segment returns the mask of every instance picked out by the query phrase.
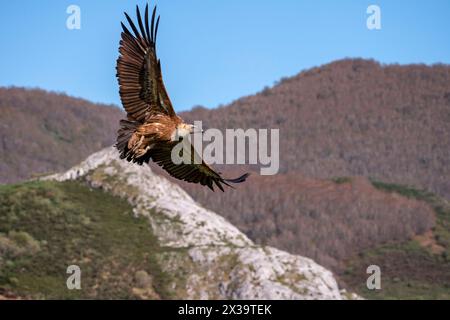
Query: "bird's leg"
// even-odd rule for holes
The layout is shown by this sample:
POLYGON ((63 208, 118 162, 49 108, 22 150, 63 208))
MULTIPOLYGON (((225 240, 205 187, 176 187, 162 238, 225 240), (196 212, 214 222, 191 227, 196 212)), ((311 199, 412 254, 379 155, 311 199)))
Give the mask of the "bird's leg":
POLYGON ((138 158, 144 156, 151 148, 154 144, 151 143, 153 139, 152 140, 152 135, 148 135, 144 133, 146 132, 140 132, 138 131, 133 134, 128 143, 128 145, 129 153, 133 155, 134 158, 138 158))
POLYGON ((135 132, 132 136, 128 142, 128 149, 134 152, 139 146, 142 142, 143 138, 144 137, 135 132))
POLYGON ((138 149, 135 153, 135 156, 138 158, 146 154, 147 152, 150 148, 150 146, 146 146, 146 147, 138 149))
POLYGON ((151 147, 149 139, 147 138, 143 135, 141 135, 139 140, 136 144, 134 149, 133 150, 135 157, 139 158, 140 157, 146 154, 147 152, 151 147))

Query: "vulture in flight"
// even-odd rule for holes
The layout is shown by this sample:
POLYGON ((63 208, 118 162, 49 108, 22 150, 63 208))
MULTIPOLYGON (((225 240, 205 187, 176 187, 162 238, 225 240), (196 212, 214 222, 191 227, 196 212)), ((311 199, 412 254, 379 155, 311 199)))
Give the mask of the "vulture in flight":
MULTIPOLYGON (((230 183, 241 183, 248 177, 247 173, 235 179, 225 179, 202 160, 189 163, 174 164, 171 157, 172 150, 181 140, 193 133, 196 128, 190 124, 184 123, 182 119, 176 115, 162 79, 161 65, 156 53, 156 40, 160 18, 155 19, 156 5, 149 22, 149 12, 147 3, 143 21, 138 6, 136 6, 137 27, 126 12, 125 16, 130 26, 131 31, 122 23, 122 31, 119 51, 120 55, 117 61, 117 76, 120 88, 121 101, 128 117, 120 121, 116 146, 120 153, 121 158, 139 164, 148 163, 150 159, 159 165, 172 176, 178 179, 193 183, 200 183, 214 191, 214 185, 224 192, 223 184, 230 187, 230 183)), ((199 156, 191 145, 191 159, 199 156)))

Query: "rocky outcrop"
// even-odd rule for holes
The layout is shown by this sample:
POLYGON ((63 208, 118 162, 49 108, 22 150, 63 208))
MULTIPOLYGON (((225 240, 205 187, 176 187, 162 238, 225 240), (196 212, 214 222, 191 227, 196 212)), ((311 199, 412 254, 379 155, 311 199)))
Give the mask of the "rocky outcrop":
MULTIPOLYGON (((186 192, 166 179, 153 173, 148 166, 138 166, 119 159, 116 149, 110 147, 92 155, 83 162, 64 173, 54 175, 43 178, 61 181, 78 179, 85 181, 95 188, 100 188, 113 194, 127 199, 134 208, 134 214, 147 217, 152 230, 163 250, 158 255, 158 264, 170 277, 170 288, 173 297, 184 299, 345 299, 358 297, 339 290, 337 283, 331 272, 307 258, 290 254, 270 247, 256 245, 235 227, 220 216, 199 206, 186 192)), ((142 276, 143 282, 148 282, 146 277, 142 276)))

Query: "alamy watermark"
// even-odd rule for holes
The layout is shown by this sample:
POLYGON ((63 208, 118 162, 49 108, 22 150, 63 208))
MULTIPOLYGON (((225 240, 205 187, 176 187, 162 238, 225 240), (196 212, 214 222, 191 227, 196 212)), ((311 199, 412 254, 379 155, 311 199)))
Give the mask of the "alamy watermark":
POLYGON ((66 12, 69 15, 66 20, 66 25, 67 29, 72 30, 77 30, 81 29, 81 10, 79 6, 77 5, 72 4, 67 7, 66 12))
POLYGON ((366 285, 369 290, 380 290, 381 288, 381 270, 379 266, 375 265, 371 265, 367 267, 366 273, 370 275, 366 281, 366 285))
POLYGON ((366 21, 366 25, 369 30, 381 30, 381 8, 377 5, 371 5, 367 7, 366 13, 369 15, 366 21))
POLYGON ((172 150, 171 159, 174 164, 201 164, 203 159, 207 164, 241 164, 260 165, 260 175, 274 175, 278 173, 279 169, 279 129, 256 129, 252 128, 248 129, 225 129, 225 136, 222 131, 218 129, 212 128, 202 131, 202 121, 195 121, 194 125, 197 130, 193 134, 186 137, 175 146, 172 150), (195 153, 190 152, 193 145, 195 153))
POLYGON ((67 278, 66 283, 66 285, 69 290, 75 290, 73 289, 80 290, 81 288, 81 270, 79 266, 75 265, 70 265, 69 267, 68 265, 66 272, 68 274, 72 274, 67 278))
MULTIPOLYGON (((369 15, 366 20, 366 25, 369 30, 381 30, 381 8, 377 5, 373 4, 368 6, 366 10, 366 14, 369 15)), ((78 5, 72 4, 67 7, 66 12, 69 15, 66 20, 66 25, 67 29, 72 30, 81 30, 81 9, 78 5)))

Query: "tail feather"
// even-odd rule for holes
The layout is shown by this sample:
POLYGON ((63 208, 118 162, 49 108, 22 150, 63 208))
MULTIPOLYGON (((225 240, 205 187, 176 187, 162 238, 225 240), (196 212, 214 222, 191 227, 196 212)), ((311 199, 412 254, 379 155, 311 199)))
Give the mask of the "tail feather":
POLYGON ((246 173, 241 176, 237 178, 233 179, 223 179, 227 182, 234 183, 241 183, 245 181, 248 177, 250 174, 251 173, 246 173))

